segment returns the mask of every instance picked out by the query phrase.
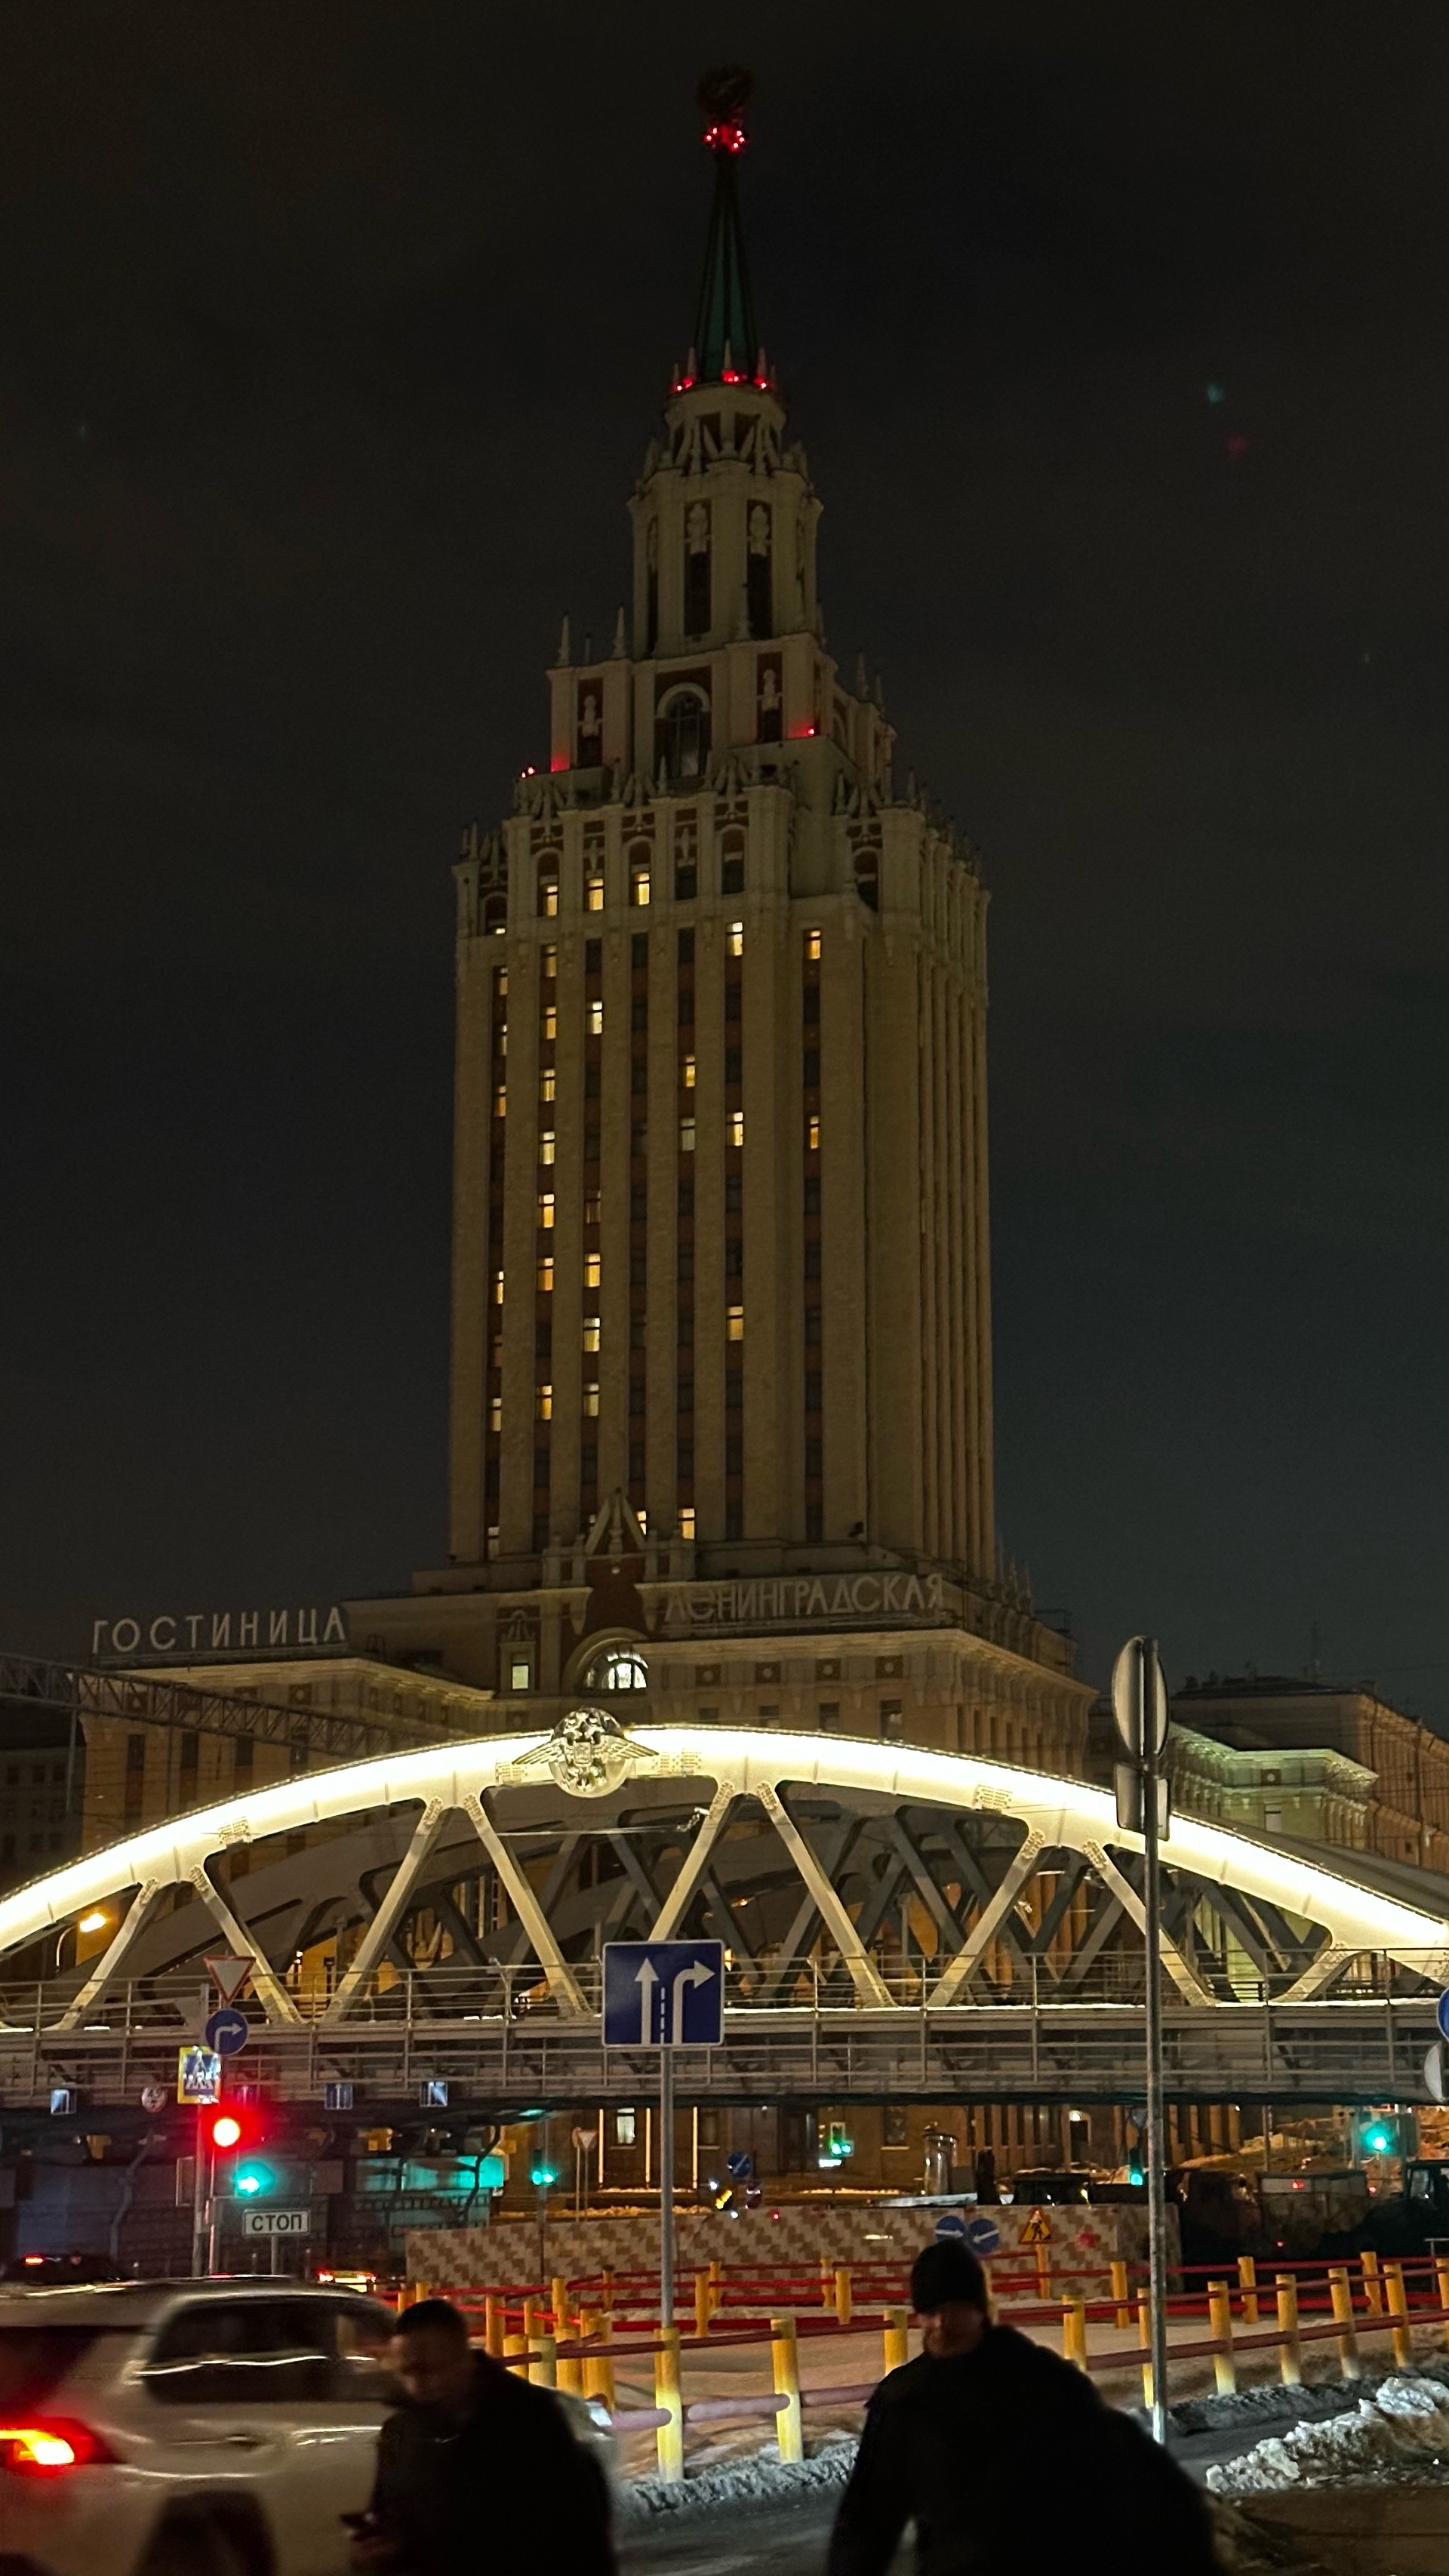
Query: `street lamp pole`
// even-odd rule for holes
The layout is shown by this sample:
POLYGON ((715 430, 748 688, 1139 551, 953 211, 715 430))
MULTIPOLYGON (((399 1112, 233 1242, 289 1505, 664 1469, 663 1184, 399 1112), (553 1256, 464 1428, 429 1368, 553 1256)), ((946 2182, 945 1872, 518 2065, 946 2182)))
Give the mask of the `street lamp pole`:
POLYGON ((1165 2115, 1163 2093, 1161 1911, 1159 1836, 1160 1751, 1155 1720, 1161 1680, 1155 1639, 1138 1640, 1141 1664, 1143 1827, 1145 1867, 1146 2022, 1147 2183, 1149 2199, 1149 2299, 1153 2389, 1152 2432, 1159 2444, 1167 2439, 1167 2288, 1165 2115))

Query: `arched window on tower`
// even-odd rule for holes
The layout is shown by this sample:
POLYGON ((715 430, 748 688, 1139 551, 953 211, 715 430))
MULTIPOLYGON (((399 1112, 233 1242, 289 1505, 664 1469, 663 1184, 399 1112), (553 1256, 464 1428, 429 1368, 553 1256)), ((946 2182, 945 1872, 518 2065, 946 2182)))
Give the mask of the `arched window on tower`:
POLYGON ((725 896, 744 893, 745 861, 745 841, 743 833, 735 831, 725 833, 721 842, 721 891, 725 896))
POLYGON ((586 1670, 583 1680, 583 1688, 606 1692, 645 1691, 648 1687, 647 1668, 642 1653, 612 1646, 596 1657, 586 1670))
POLYGON ((672 780, 692 780, 702 777, 710 750, 710 714, 707 699, 695 688, 679 688, 669 694, 660 705, 656 723, 656 758, 672 780))
POLYGON ((767 637, 773 633, 771 552, 772 536, 771 513, 765 503, 757 501, 750 506, 747 521, 747 609, 750 634, 754 637, 767 637))
POLYGON ((710 515, 708 505, 701 501, 694 501, 685 513, 685 580, 684 625, 686 634, 692 637, 704 636, 709 631, 711 615, 710 515))

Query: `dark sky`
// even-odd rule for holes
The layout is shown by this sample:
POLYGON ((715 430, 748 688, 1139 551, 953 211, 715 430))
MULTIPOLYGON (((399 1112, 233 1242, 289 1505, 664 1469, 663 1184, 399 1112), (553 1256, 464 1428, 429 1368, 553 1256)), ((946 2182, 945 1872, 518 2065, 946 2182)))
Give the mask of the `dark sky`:
POLYGON ((827 507, 821 562, 831 646, 880 663, 902 751, 982 846, 993 891, 993 1096, 999 1472, 1004 1531, 1045 1605, 1069 1605, 1094 1675, 1122 1633, 1156 1627, 1171 1671, 1321 1664, 1448 1720, 1449 1202, 1446 1155, 1445 14, 1435 5, 1141 5, 487 7, 461 0, 304 0, 225 11, 157 0, 46 0, 0 30, 0 797, 4 848, 0 1635, 40 1649, 79 1644, 90 1612, 310 1599, 400 1583, 442 1551, 453 859, 464 822, 497 817, 544 736, 543 677, 563 611, 602 637, 624 588, 625 500, 691 315, 709 184, 691 99, 706 62, 747 60, 759 83, 745 193, 758 311, 827 507))

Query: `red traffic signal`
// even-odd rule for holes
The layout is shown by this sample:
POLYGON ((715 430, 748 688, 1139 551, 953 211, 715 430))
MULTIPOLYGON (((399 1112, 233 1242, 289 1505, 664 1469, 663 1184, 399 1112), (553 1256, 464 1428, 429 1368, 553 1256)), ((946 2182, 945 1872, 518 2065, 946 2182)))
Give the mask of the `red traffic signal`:
POLYGON ((242 2123, 235 2115, 223 2112, 215 2115, 210 2122, 210 2142, 214 2150, 225 2152, 236 2148, 241 2142, 243 2134, 242 2123))

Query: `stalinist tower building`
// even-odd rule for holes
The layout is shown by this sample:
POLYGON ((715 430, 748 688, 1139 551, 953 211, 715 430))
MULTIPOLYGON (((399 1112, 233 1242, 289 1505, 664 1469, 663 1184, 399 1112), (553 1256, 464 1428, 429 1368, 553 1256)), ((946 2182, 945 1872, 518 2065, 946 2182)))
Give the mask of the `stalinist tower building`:
MULTIPOLYGON (((548 757, 522 768, 506 820, 467 834, 457 876, 457 999, 449 1555, 403 1595, 347 1604, 353 1683, 380 1710, 407 1691, 451 1691, 449 1723, 539 1728, 583 1696, 625 1715, 643 1689, 653 1718, 859 1732, 1078 1771, 1091 1692, 1072 1677, 1070 1643, 1033 1615, 1024 1583, 999 1558, 994 1516, 986 1076, 986 893, 973 852, 895 767, 896 732, 863 669, 843 676, 828 648, 817 571, 821 507, 756 320, 737 206, 748 80, 726 72, 702 92, 714 191, 698 305, 631 497, 628 603, 602 656, 564 631, 548 682, 548 757)), ((257 1665, 247 1687, 311 1697, 311 1681, 257 1665)))
POLYGON ((738 212, 744 79, 723 74, 704 93, 715 188, 695 323, 630 502, 631 582, 607 653, 577 655, 566 623, 549 686, 549 760, 519 778, 509 819, 466 838, 458 885, 450 1562, 410 1604, 355 1606, 352 1632, 415 1651, 421 1612, 444 1661, 509 1697, 561 1694, 638 1674, 677 1712, 847 1724, 1073 1760, 1087 1694, 998 1561, 993 1502, 986 1096, 986 893, 972 851, 894 770, 895 730, 862 669, 844 678, 828 650, 816 567, 821 507, 757 325, 738 212))

